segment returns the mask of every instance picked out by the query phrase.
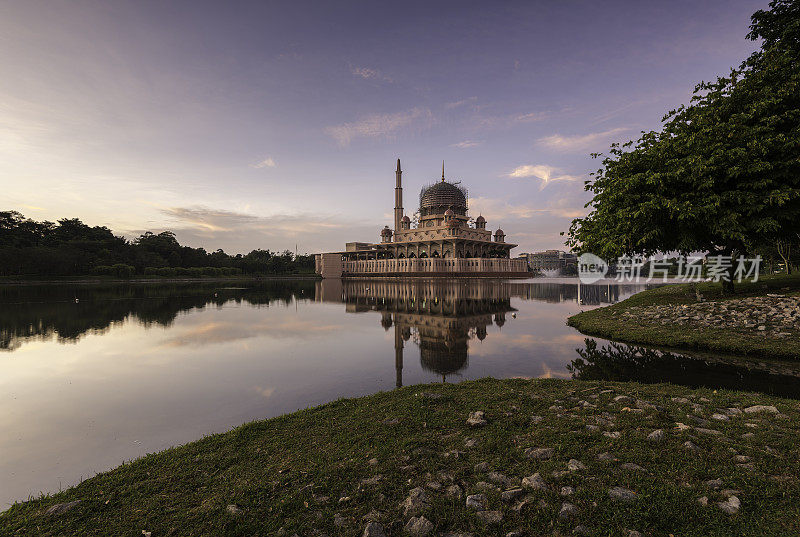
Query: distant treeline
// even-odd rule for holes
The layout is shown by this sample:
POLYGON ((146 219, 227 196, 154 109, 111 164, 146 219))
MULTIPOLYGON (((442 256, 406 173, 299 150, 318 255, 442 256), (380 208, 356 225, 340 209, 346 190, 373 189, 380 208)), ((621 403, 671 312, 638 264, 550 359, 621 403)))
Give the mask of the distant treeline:
POLYGON ((37 277, 95 275, 105 275, 118 277, 147 276, 214 276, 310 273, 314 272, 314 259, 312 255, 296 255, 288 251, 279 253, 258 249, 246 254, 229 255, 220 249, 213 252, 181 245, 176 239, 174 233, 167 231, 156 234, 148 232, 132 240, 115 235, 105 226, 88 226, 78 219, 62 219, 55 223, 47 221, 38 222, 27 218, 17 211, 0 211, 0 277, 37 277))

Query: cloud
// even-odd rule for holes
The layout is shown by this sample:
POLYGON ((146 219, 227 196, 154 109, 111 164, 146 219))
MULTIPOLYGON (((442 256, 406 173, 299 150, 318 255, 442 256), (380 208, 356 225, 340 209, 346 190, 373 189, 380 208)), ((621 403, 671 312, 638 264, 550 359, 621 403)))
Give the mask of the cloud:
POLYGON ((511 171, 507 176, 513 178, 522 178, 533 177, 541 180, 540 189, 555 181, 572 181, 580 179, 579 176, 564 174, 557 174, 557 168, 545 165, 522 165, 511 171))
POLYGON ((482 214, 485 218, 496 221, 514 218, 529 219, 539 215, 566 218, 573 218, 586 215, 586 210, 581 207, 569 207, 561 203, 552 204, 548 206, 529 204, 513 204, 497 198, 476 197, 470 199, 470 214, 482 214))
POLYGON ((354 75, 364 79, 371 79, 384 81, 388 82, 392 82, 393 80, 376 69, 369 68, 363 67, 352 67, 350 72, 354 75))
POLYGON ((475 147, 483 143, 479 141, 466 140, 453 144, 451 144, 450 147, 454 147, 462 149, 468 148, 475 147))
POLYGON ((534 112, 526 114, 520 115, 515 118, 515 121, 520 122, 529 122, 540 121, 551 117, 551 114, 548 112, 534 112))
POLYGON ((478 97, 474 96, 468 98, 457 101, 445 103, 444 108, 447 109, 451 109, 460 107, 476 101, 478 97))
POLYGON ((390 114, 375 114, 367 116, 360 120, 336 126, 328 127, 325 131, 336 140, 340 146, 345 147, 349 145, 354 138, 371 138, 388 137, 400 129, 407 127, 416 122, 431 123, 432 115, 429 109, 423 108, 414 108, 407 111, 390 114))
POLYGON ((616 128, 610 130, 582 135, 578 135, 566 136, 558 134, 544 137, 537 139, 538 143, 550 149, 567 152, 574 151, 602 151, 612 138, 628 130, 627 128, 616 128))
POLYGON ((253 165, 254 168, 273 168, 277 166, 277 165, 273 158, 272 157, 268 157, 263 160, 253 165))

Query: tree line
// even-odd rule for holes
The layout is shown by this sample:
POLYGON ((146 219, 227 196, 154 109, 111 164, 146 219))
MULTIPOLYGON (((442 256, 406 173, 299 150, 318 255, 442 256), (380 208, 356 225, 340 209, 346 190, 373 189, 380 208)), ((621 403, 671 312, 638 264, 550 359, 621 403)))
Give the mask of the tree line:
POLYGON ((309 273, 314 271, 314 255, 296 255, 289 251, 278 252, 256 249, 247 254, 230 255, 219 249, 213 252, 181 245, 171 230, 158 233, 147 232, 131 240, 116 235, 106 226, 90 226, 77 219, 61 219, 55 222, 33 220, 16 211, 0 211, 0 277, 52 277, 94 275, 108 275, 120 277, 145 276, 213 276, 309 273))

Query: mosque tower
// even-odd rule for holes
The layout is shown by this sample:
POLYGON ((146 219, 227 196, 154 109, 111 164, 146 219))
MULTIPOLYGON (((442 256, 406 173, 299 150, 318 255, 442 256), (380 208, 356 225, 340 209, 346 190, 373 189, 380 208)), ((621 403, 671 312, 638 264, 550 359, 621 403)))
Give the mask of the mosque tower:
POLYGON ((402 188, 401 181, 402 169, 401 171, 400 158, 397 159, 396 180, 395 197, 394 220, 394 233, 396 238, 401 228, 401 221, 403 217, 402 188))

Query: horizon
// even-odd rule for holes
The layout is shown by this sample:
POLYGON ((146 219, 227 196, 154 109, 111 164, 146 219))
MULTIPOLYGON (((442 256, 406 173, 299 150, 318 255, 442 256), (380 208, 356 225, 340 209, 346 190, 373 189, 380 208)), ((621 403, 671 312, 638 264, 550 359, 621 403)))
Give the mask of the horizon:
POLYGON ((503 228, 518 253, 565 248, 561 235, 573 218, 586 214, 584 182, 599 165, 588 154, 606 151, 610 143, 636 139, 640 131, 658 128, 662 115, 688 100, 695 85, 738 66, 759 44, 745 39, 751 13, 767 7, 767 1, 641 4, 624 2, 553 4, 408 3, 400 7, 357 2, 339 6, 245 2, 232 9, 205 3, 101 3, 103 2, 10 3, 0 7, 0 66, 11 75, 0 81, 0 107, 5 127, 0 137, 0 176, 3 180, 2 210, 16 210, 37 221, 77 218, 131 239, 147 231, 173 231, 182 244, 235 254, 257 249, 306 252, 339 251, 350 241, 377 242, 381 227, 392 222, 395 161, 402 160, 406 214, 414 214, 418 188, 437 179, 444 158, 447 180, 460 181, 470 192, 470 216, 485 215, 490 229, 503 228))

